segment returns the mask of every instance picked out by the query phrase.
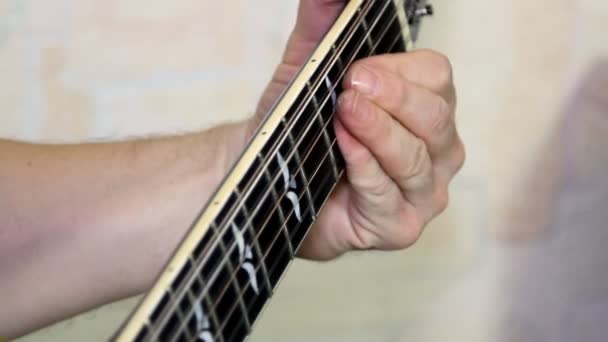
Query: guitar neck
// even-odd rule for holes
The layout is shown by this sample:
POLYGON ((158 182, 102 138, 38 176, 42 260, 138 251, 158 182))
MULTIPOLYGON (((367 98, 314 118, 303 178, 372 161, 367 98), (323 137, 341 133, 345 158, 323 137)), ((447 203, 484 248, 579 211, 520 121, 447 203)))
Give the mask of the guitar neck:
POLYGON ((332 122, 344 74, 352 62, 372 55, 408 51, 416 38, 420 18, 430 10, 423 0, 350 0, 333 26, 269 113, 242 154, 209 203, 203 210, 156 282, 116 336, 116 341, 242 341, 248 336, 264 307, 270 298, 344 171, 344 163, 337 144, 332 122))

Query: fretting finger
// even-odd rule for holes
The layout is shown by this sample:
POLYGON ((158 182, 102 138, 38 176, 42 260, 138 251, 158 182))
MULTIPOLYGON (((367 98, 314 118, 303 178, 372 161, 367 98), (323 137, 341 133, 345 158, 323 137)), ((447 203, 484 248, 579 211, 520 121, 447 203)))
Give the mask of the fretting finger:
POLYGON ((456 138, 456 129, 451 107, 443 97, 414 83, 405 80, 397 74, 363 64, 359 64, 352 68, 346 79, 346 87, 356 89, 367 98, 390 114, 405 127, 426 143, 430 154, 433 160, 437 159, 442 153, 453 145, 456 138))
POLYGON ((409 202, 418 208, 424 209, 428 217, 434 210, 433 200, 434 189, 432 164, 424 142, 406 129, 381 108, 366 99, 357 92, 352 90, 348 90, 343 93, 339 102, 338 114, 340 119, 351 134, 363 144, 370 151, 386 173, 398 186, 409 202))
POLYGON ((351 134, 338 119, 335 123, 335 132, 346 163, 346 169, 349 183, 354 193, 349 199, 354 203, 349 207, 348 218, 354 226, 360 227, 350 243, 358 249, 380 248, 389 250, 411 245, 420 236, 423 224, 419 218, 418 209, 404 198, 401 190, 385 171, 371 151, 351 134), (372 211, 373 215, 368 212, 362 211, 361 208, 372 211), (391 236, 391 240, 386 240, 383 236, 391 236))
POLYGON ((353 67, 360 65, 367 65, 375 68, 382 69, 400 76, 405 80, 409 81, 427 89, 443 97, 451 106, 455 106, 457 99, 454 84, 454 78, 452 65, 447 57, 439 53, 429 50, 416 50, 406 53, 382 55, 374 56, 358 62, 353 67))

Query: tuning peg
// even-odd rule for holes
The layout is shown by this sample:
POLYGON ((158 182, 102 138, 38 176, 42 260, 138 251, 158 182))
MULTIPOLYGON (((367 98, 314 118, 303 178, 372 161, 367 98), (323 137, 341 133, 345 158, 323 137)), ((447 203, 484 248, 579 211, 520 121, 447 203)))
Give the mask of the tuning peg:
POLYGON ((431 16, 434 14, 434 8, 432 5, 428 4, 420 8, 419 8, 415 11, 415 15, 418 17, 431 16))

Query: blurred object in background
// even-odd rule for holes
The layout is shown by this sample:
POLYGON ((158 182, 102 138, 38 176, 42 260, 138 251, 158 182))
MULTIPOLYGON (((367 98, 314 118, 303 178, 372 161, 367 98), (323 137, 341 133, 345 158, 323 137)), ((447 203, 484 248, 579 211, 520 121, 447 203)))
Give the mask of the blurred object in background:
MULTIPOLYGON (((608 248, 608 211, 606 205, 608 201, 608 148, 608 58, 594 63, 577 83, 562 116, 551 147, 542 152, 559 156, 559 180, 551 194, 550 205, 542 205, 548 218, 546 223, 551 234, 545 235, 543 239, 530 241, 508 250, 504 257, 508 265, 501 287, 500 297, 504 298, 504 315, 500 323, 496 341, 602 341, 608 337, 608 248)), ((530 183, 543 182, 549 170, 537 168, 538 172, 530 173, 530 183)), ((541 194, 541 200, 545 200, 545 196, 541 194)))

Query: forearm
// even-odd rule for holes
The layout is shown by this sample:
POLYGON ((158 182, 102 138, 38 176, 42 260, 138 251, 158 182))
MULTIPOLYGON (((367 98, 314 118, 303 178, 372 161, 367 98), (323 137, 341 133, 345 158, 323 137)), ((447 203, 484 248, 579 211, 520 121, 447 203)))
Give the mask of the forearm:
POLYGON ((234 155, 229 144, 237 148, 243 144, 240 125, 226 125, 195 134, 176 137, 110 143, 56 146, 34 145, 0 141, 0 211, 3 221, 0 231, 0 295, 4 314, 0 315, 0 335, 13 336, 109 302, 137 294, 147 289, 223 176, 234 155))

